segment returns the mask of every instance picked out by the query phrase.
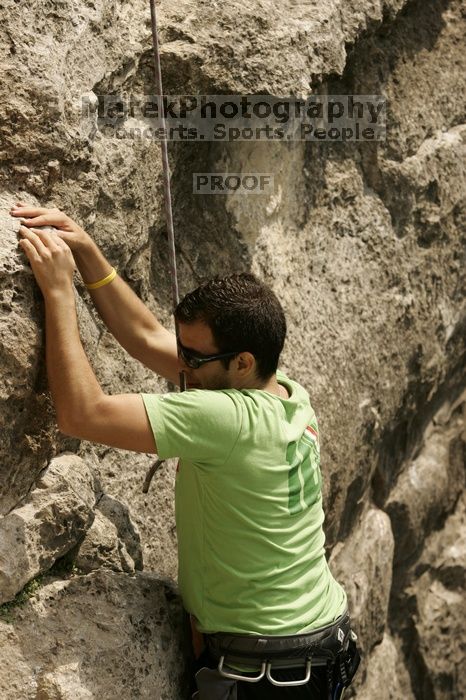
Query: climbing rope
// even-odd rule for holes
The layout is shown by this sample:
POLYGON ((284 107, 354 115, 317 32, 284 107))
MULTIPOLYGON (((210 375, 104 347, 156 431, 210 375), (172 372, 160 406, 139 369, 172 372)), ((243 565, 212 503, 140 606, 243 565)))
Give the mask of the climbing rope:
MULTIPOLYGON (((160 58, 155 0, 150 0, 151 22, 156 93, 160 97, 159 104, 159 115, 161 122, 161 128, 162 136, 160 141, 162 156, 163 182, 165 209, 168 243, 173 310, 174 312, 179 302, 179 294, 177 274, 173 219, 169 161, 166 134, 166 126, 163 105, 163 91, 160 58)), ((158 468, 163 464, 164 460, 158 459, 149 469, 143 485, 143 493, 148 493, 151 481, 158 468)), ((180 371, 180 390, 184 391, 186 387, 186 378, 184 373, 180 371)), ((178 344, 178 325, 175 317, 175 331, 178 344)))

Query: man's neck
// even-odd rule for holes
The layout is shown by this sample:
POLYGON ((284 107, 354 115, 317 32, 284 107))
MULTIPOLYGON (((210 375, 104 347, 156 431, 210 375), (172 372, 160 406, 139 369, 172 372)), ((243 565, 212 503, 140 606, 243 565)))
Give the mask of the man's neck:
POLYGON ((256 381, 249 384, 241 387, 243 389, 260 389, 279 396, 283 398, 289 398, 288 392, 284 386, 278 383, 275 373, 265 383, 261 384, 256 381))

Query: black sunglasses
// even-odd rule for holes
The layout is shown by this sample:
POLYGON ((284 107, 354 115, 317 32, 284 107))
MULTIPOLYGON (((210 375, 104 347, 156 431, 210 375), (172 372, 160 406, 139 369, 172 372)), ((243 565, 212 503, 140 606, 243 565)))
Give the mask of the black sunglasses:
POLYGON ((177 341, 179 355, 185 364, 190 368, 197 369, 205 363, 234 356, 239 354, 239 351, 209 355, 204 355, 191 350, 182 345, 182 344, 178 338, 177 341))

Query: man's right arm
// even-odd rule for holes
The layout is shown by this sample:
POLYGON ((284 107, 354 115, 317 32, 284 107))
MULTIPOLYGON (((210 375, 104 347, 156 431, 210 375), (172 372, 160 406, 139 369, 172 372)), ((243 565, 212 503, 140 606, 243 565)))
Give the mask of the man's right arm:
MULTIPOLYGON (((88 290, 99 314, 105 324, 114 337, 130 355, 160 375, 177 385, 179 384, 179 369, 175 335, 163 327, 157 319, 121 277, 117 275, 111 283, 94 290, 88 290)), ((29 227, 44 226, 52 226, 56 228, 55 234, 61 237, 71 248, 78 268, 85 283, 91 283, 99 280, 108 275, 112 267, 99 248, 86 232, 68 216, 59 210, 31 207, 21 202, 10 211, 13 216, 23 218, 22 224, 29 227)))

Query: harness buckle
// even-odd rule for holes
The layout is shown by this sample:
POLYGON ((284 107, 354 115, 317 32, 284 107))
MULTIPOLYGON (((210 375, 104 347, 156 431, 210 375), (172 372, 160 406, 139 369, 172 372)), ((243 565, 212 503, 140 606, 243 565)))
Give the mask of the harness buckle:
POLYGON ((271 662, 268 662, 266 668, 266 676, 270 683, 276 686, 281 687, 288 687, 305 685, 309 682, 311 675, 311 658, 308 658, 305 668, 305 676, 303 679, 291 681, 292 680, 283 681, 279 681, 272 676, 271 671, 272 666, 271 662))
POLYGON ((264 678, 266 671, 266 661, 262 662, 260 671, 259 675, 251 677, 228 672, 224 670, 223 666, 224 664, 225 657, 223 654, 220 658, 218 665, 218 672, 224 677, 232 680, 249 682, 254 683, 258 682, 264 678))

